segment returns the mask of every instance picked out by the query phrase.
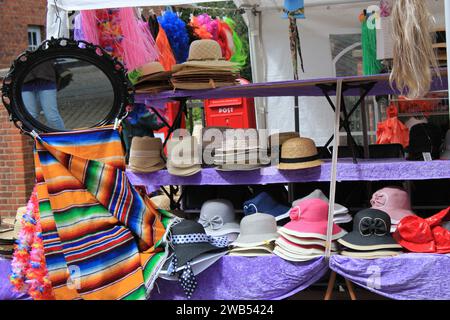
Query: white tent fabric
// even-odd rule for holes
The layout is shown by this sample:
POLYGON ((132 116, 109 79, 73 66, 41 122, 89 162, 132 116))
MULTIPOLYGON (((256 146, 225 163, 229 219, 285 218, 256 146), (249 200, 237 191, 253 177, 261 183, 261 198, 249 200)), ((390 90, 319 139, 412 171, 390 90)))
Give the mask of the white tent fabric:
MULTIPOLYGON (((68 11, 73 11, 99 9, 106 8, 137 7, 162 6, 166 6, 190 4, 202 2, 198 0, 133 0, 129 1, 121 0, 48 0, 46 38, 49 39, 53 37, 57 38, 62 37, 68 37, 69 33, 69 24, 68 11)), ((208 0, 208 2, 218 2, 225 1, 227 0, 208 0)))

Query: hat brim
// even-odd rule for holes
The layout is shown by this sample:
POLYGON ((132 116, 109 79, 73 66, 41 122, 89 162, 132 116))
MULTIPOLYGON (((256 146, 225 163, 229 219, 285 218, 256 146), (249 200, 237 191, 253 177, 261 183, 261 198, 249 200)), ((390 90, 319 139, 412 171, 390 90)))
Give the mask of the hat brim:
POLYGON ((175 246, 174 249, 175 254, 178 260, 178 267, 184 266, 188 262, 198 257, 203 254, 210 252, 217 252, 225 250, 225 252, 229 248, 220 248, 206 242, 204 243, 181 244, 175 246))
POLYGON ((406 249, 411 252, 418 253, 436 253, 436 250, 435 245, 433 241, 431 241, 424 243, 413 243, 405 240, 399 236, 397 232, 396 231, 393 235, 394 240, 402 247, 406 249))
POLYGON ((325 254, 325 248, 320 246, 317 246, 317 248, 307 248, 303 247, 300 245, 296 245, 291 243, 282 237, 281 237, 276 240, 275 244, 280 247, 284 250, 293 253, 291 254, 306 255, 321 255, 325 254))
POLYGON ((274 252, 269 247, 265 246, 255 246, 253 247, 237 248, 233 248, 230 252, 231 255, 246 256, 248 257, 253 256, 263 256, 270 255, 274 252))
POLYGON ((223 165, 215 167, 216 170, 221 171, 252 171, 260 169, 263 166, 259 165, 223 165))
POLYGON ((278 165, 278 169, 281 170, 295 170, 311 168, 318 167, 322 165, 323 163, 323 161, 319 160, 315 160, 313 161, 301 163, 279 163, 278 165))
POLYGON ((278 237, 278 233, 268 233, 264 234, 244 235, 240 234, 236 241, 231 244, 231 246, 236 247, 246 247, 244 248, 261 246, 267 243, 275 241, 278 237))
MULTIPOLYGON (((285 232, 294 236, 301 237, 312 238, 316 238, 326 240, 327 236, 327 222, 309 222, 303 221, 299 222, 291 221, 283 227, 285 232)), ((346 235, 348 233, 335 224, 333 224, 332 236, 332 240, 336 240, 346 235)))
MULTIPOLYGON (((299 238, 286 233, 280 228, 281 229, 277 231, 281 236, 294 243, 301 245, 317 245, 321 246, 325 248, 326 246, 326 241, 324 240, 313 238, 299 238)), ((337 246, 335 242, 332 242, 331 246, 332 250, 333 251, 337 251, 337 246)))
POLYGON ((387 249, 398 249, 402 247, 401 245, 397 243, 393 237, 389 235, 381 236, 369 236, 365 237, 361 235, 358 231, 352 231, 343 237, 343 238, 336 240, 341 244, 348 248, 353 250, 364 251, 376 250, 387 249))
POLYGON ((324 254, 318 255, 295 255, 289 252, 278 246, 274 249, 273 253, 283 259, 286 260, 294 262, 302 262, 312 260, 324 256, 324 254))
POLYGON ((208 235, 215 236, 224 236, 233 233, 240 233, 240 227, 239 223, 235 222, 229 222, 231 223, 226 223, 218 230, 214 230, 209 227, 205 227, 205 230, 208 235))
POLYGON ((195 165, 189 168, 174 168, 176 167, 167 166, 168 171, 171 175, 182 176, 192 176, 196 174, 201 171, 201 166, 199 165, 195 165))
POLYGON ((164 162, 161 162, 153 166, 146 168, 141 167, 132 165, 129 165, 128 167, 131 171, 136 172, 141 172, 146 173, 155 172, 161 170, 166 166, 164 162))
POLYGON ((402 251, 384 250, 380 250, 364 252, 355 252, 343 250, 339 253, 344 256, 362 259, 373 259, 388 258, 396 256, 403 253, 402 251))
POLYGON ((207 68, 211 69, 218 68, 232 68, 236 70, 238 69, 238 65, 235 63, 229 61, 223 60, 206 60, 204 61, 187 61, 179 65, 177 65, 173 66, 172 71, 172 72, 176 72, 183 69, 184 66, 192 67, 207 68))

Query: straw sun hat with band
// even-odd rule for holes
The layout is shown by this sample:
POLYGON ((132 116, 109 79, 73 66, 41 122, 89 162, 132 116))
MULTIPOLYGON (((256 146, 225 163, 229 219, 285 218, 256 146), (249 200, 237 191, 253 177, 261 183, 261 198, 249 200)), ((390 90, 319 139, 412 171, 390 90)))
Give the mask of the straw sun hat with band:
POLYGON ((311 168, 319 166, 323 163, 321 160, 314 141, 308 138, 302 138, 293 138, 286 141, 282 144, 281 151, 281 156, 278 167, 281 170, 291 170, 311 168))

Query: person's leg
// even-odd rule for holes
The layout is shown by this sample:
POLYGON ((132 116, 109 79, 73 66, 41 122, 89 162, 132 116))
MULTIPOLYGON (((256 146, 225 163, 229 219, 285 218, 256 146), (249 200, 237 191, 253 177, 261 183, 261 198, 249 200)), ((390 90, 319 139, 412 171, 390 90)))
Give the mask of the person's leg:
POLYGON ((64 122, 59 112, 57 101, 57 89, 51 89, 49 90, 45 90, 39 91, 40 104, 44 112, 44 114, 49 126, 52 128, 60 130, 65 130, 64 122))
POLYGON ((34 91, 22 91, 22 97, 24 105, 29 114, 35 119, 37 120, 39 115, 39 111, 37 103, 36 96, 34 91))

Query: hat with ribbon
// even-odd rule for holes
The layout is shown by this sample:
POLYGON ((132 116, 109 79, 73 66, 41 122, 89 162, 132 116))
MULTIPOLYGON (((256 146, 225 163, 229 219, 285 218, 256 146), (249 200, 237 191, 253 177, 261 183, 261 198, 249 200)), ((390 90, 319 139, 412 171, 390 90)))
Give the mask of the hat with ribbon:
POLYGON ((311 168, 320 166, 322 162, 315 144, 314 141, 308 138, 293 138, 284 142, 281 147, 281 156, 278 167, 281 170, 293 170, 311 168))
POLYGON ((435 215, 426 219, 416 216, 409 216, 402 219, 398 225, 397 229, 393 236, 401 246, 412 252, 425 253, 450 253, 450 231, 445 228, 444 224, 450 220, 450 208, 447 208, 435 215))
POLYGON ((191 297, 197 285, 194 272, 191 266, 191 261, 205 253, 216 252, 228 249, 228 238, 224 237, 214 237, 207 235, 203 226, 195 221, 187 220, 183 220, 174 224, 173 224, 171 228, 170 245, 173 250, 173 256, 167 270, 168 274, 172 276, 176 273, 178 273, 179 280, 188 298, 191 297), (183 266, 182 271, 178 271, 183 266))
MULTIPOLYGON (((328 203, 320 199, 316 199, 312 198, 301 201, 294 207, 290 211, 290 219, 292 220, 279 230, 285 233, 302 238, 314 238, 326 240, 328 220, 328 203)), ((332 241, 340 238, 346 234, 346 231, 342 230, 339 226, 333 223, 332 236, 332 241)))
POLYGON ((388 187, 380 190, 374 193, 370 202, 372 206, 372 208, 384 211, 391 217, 391 224, 398 224, 400 220, 407 216, 415 215, 411 209, 410 199, 408 193, 404 190, 394 187, 388 187))
POLYGON ((239 224, 236 220, 235 211, 233 205, 229 200, 221 199, 207 200, 202 206, 198 222, 204 227, 207 234, 214 236, 224 236, 231 233, 240 233, 240 228, 239 224))
POLYGON ((349 233, 342 238, 338 240, 339 243, 352 250, 365 251, 388 249, 396 249, 402 247, 395 241, 390 232, 391 224, 391 220, 389 215, 381 210, 373 209, 364 209, 356 214, 354 220, 353 231, 349 233))
POLYGON ((284 205, 277 202, 266 192, 261 192, 253 198, 244 202, 243 209, 245 215, 250 215, 258 212, 262 212, 271 215, 275 217, 276 221, 280 221, 281 220, 289 217, 289 213, 290 207, 284 205))

